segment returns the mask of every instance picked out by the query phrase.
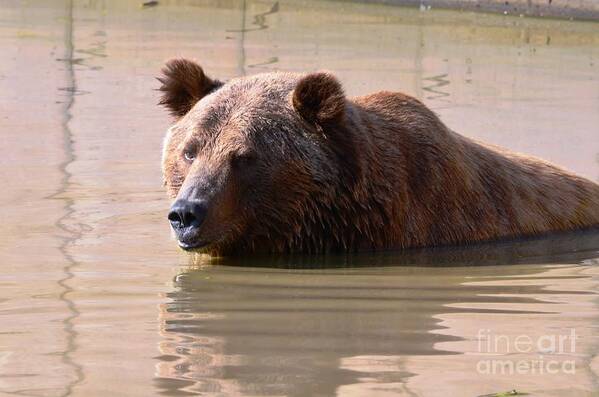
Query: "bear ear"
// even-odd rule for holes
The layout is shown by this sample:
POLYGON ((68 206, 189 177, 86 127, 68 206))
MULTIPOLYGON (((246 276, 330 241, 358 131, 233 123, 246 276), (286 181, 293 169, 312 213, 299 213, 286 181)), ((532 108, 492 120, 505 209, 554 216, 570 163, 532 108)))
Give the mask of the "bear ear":
POLYGON ((350 184, 356 183, 362 176, 362 157, 357 144, 358 139, 355 132, 347 127, 343 120, 346 110, 346 99, 340 83, 332 74, 325 72, 318 72, 307 75, 299 80, 294 90, 292 98, 294 109, 307 121, 316 125, 318 130, 325 133, 331 149, 338 159, 343 178, 350 184))
POLYGON ((159 89, 163 94, 158 105, 164 105, 174 117, 183 117, 198 101, 211 92, 220 87, 223 83, 217 80, 214 80, 206 76, 202 68, 195 62, 183 58, 169 60, 162 69, 162 76, 157 78, 162 85, 159 89))
POLYGON ((345 110, 345 96, 341 85, 338 81, 332 74, 325 72, 315 72, 307 75, 300 79, 294 90, 292 100, 294 108, 303 118, 309 122, 324 125, 340 120, 344 114, 345 110))

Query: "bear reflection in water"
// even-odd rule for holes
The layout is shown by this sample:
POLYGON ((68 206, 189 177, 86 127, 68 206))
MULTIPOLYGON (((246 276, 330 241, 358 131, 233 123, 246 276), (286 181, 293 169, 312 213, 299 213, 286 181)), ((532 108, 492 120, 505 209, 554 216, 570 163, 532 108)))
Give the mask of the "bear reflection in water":
MULTIPOLYGON (((413 376, 420 375, 432 381, 470 356, 446 347, 474 338, 461 326, 485 329, 533 327, 527 331, 530 336, 554 326, 550 314, 559 312, 559 305, 547 303, 548 286, 568 281, 584 287, 584 276, 553 277, 546 275, 547 265, 553 263, 590 263, 598 259, 599 234, 584 233, 511 244, 482 246, 466 250, 423 251, 401 256, 389 254, 312 257, 207 260, 208 266, 198 263, 175 278, 173 291, 168 294, 168 302, 160 306, 161 355, 157 359, 156 388, 170 395, 189 393, 210 395, 289 396, 334 395, 340 386, 355 391, 357 395, 371 395, 372 391, 408 392, 413 376), (442 324, 444 316, 457 313, 468 320, 453 326, 442 324), (428 361, 425 366, 414 367, 414 357, 428 361), (446 365, 432 368, 427 374, 426 365, 446 365), (426 266, 434 263, 448 266, 426 266)), ((460 367, 460 377, 476 384, 479 380, 475 364, 460 367)), ((577 367, 577 374, 584 375, 587 369, 577 367)), ((581 343, 576 353, 585 353, 581 343)), ((577 297, 586 298, 579 290, 577 297)))

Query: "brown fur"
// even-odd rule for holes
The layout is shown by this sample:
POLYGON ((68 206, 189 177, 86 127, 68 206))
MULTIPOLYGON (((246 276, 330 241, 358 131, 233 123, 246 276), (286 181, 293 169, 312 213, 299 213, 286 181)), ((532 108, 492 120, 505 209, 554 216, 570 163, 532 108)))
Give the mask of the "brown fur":
POLYGON ((224 85, 198 82, 211 82, 192 61, 178 60, 185 65, 166 67, 162 90, 165 94, 161 102, 179 119, 169 132, 165 141, 163 164, 165 183, 171 197, 201 198, 209 203, 208 215, 197 236, 207 244, 203 251, 216 255, 262 252, 332 252, 463 244, 599 226, 599 185, 543 161, 473 141, 450 130, 418 100, 400 93, 382 92, 351 99, 346 98, 338 81, 328 73, 298 74, 270 73, 234 79, 224 85), (184 151, 195 153, 194 162, 184 160, 184 151), (194 90, 181 87, 205 87, 194 90))
POLYGON ((162 85, 159 90, 164 93, 159 103, 170 109, 172 114, 177 117, 182 117, 203 97, 223 84, 220 81, 211 79, 206 76, 200 66, 195 63, 182 59, 173 59, 166 63, 162 71, 163 76, 158 78, 162 85))

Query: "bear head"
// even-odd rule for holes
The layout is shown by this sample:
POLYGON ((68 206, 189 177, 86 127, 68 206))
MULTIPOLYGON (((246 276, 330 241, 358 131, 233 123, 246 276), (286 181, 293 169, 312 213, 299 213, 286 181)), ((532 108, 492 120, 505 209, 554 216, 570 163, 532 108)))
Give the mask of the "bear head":
POLYGON ((341 234, 342 225, 348 222, 342 207, 348 208, 353 189, 360 177, 361 170, 358 146, 350 124, 352 108, 336 78, 327 72, 300 74, 274 72, 236 78, 224 82, 208 77, 197 63, 184 59, 175 59, 166 63, 158 80, 162 83, 160 104, 166 107, 175 119, 164 140, 162 167, 164 180, 169 196, 174 200, 168 217, 181 247, 187 250, 198 250, 216 255, 256 252, 322 251, 323 240, 336 241, 330 234, 341 234))

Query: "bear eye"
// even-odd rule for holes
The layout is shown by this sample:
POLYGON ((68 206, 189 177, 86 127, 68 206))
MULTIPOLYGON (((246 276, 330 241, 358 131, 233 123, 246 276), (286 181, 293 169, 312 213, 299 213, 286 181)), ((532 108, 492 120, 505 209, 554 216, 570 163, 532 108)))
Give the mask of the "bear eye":
POLYGON ((231 165, 237 168, 242 168, 247 167, 251 165, 255 162, 257 158, 255 154, 250 152, 246 153, 239 153, 233 154, 231 158, 231 165))
POLYGON ((186 149, 183 154, 186 161, 187 160, 188 162, 192 162, 194 161, 196 157, 196 153, 195 151, 190 149, 186 149))

